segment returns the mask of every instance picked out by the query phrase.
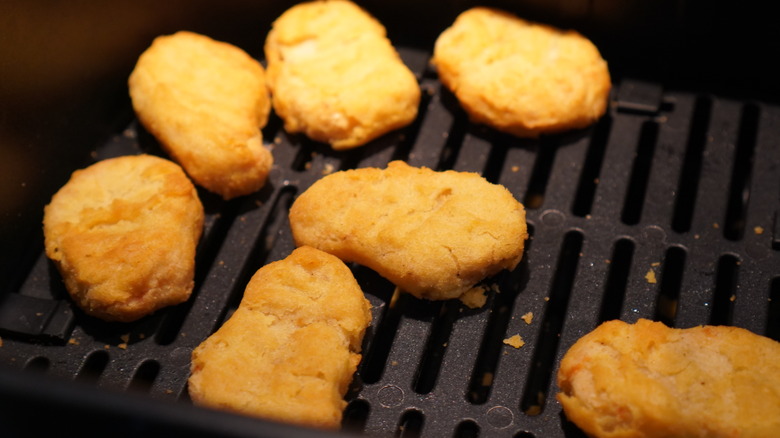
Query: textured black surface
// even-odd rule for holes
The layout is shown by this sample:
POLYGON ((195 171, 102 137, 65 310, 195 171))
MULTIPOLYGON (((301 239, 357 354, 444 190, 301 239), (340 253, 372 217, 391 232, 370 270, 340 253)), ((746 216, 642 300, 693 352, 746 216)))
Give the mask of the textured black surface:
MULTIPOLYGON (((373 306, 374 321, 365 339, 364 359, 350 391, 343 431, 369 435, 547 438, 583 436, 563 415, 555 398, 557 362, 571 344, 602 321, 617 318, 630 322, 647 317, 678 327, 729 323, 780 340, 780 171, 780 108, 771 102, 675 88, 659 80, 616 75, 610 112, 591 129, 533 140, 520 140, 470 123, 428 65, 429 51, 417 45, 400 46, 402 57, 417 74, 424 92, 417 122, 357 150, 339 152, 284 132, 274 116, 264 131, 265 142, 274 149, 275 165, 266 188, 255 194, 227 202, 200 190, 208 216, 198 253, 195 290, 190 301, 130 324, 110 324, 88 317, 71 306, 55 268, 43 255, 40 231, 29 243, 31 256, 3 256, 14 263, 3 268, 20 278, 2 291, 0 367, 0 436, 24 435, 18 424, 28 421, 35 405, 46 406, 52 418, 65 424, 99 412, 114 421, 93 424, 101 432, 118 425, 125 436, 149 435, 150 431, 184 430, 205 436, 289 436, 296 431, 209 412, 207 428, 200 409, 191 409, 186 390, 190 351, 217 328, 237 306, 249 277, 262 265, 285 257, 293 248, 286 213, 295 197, 324 174, 348 168, 380 166, 395 159, 430 168, 479 172, 490 181, 506 186, 527 208, 531 236, 524 259, 515 271, 502 273, 484 282, 491 288, 485 307, 471 310, 456 302, 425 302, 403 294, 394 296, 394 286, 364 267, 351 266, 373 306), (526 341, 518 350, 502 342, 517 333, 526 341), (156 407, 164 414, 148 416, 156 407), (531 312, 530 324, 520 317, 531 312), (21 326, 17 315, 27 315, 21 326)), ((104 128, 112 131, 90 146, 90 161, 142 152, 163 155, 153 138, 139 127, 125 98, 115 105, 104 128)), ((620 58, 609 62, 620 71, 620 58)))

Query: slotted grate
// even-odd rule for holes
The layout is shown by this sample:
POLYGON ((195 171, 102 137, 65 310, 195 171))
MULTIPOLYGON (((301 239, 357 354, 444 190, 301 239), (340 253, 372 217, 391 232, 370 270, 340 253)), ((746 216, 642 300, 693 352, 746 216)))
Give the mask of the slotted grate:
MULTIPOLYGON (((263 132, 276 160, 266 187, 257 194, 227 202, 201 190, 207 217, 197 260, 195 291, 190 301, 130 324, 108 324, 85 316, 70 305, 58 274, 42 252, 33 266, 19 266, 28 273, 18 292, 4 296, 0 312, 4 330, 0 361, 5 366, 140 397, 188 404, 186 386, 191 350, 215 330, 236 308, 249 277, 262 265, 285 257, 294 247, 286 214, 296 195, 327 173, 350 168, 384 165, 399 158, 415 166, 478 172, 491 181, 505 186, 527 206, 530 236, 523 260, 516 270, 488 278, 488 302, 483 308, 470 309, 457 302, 429 302, 394 293, 394 286, 364 267, 351 266, 373 306, 374 321, 366 337, 363 361, 349 394, 343 430, 369 435, 546 438, 583 436, 564 418, 555 397, 557 363, 570 344, 602 321, 618 318, 631 322, 643 317, 658 320, 679 328, 703 324, 731 324, 780 340, 780 226, 778 220, 780 107, 664 89, 658 84, 623 78, 616 83, 609 113, 589 130, 525 141, 470 124, 451 94, 441 86, 427 64, 429 53, 408 48, 400 50, 405 61, 417 74, 424 92, 418 119, 410 127, 388 135, 363 148, 342 152, 282 132, 280 120, 273 118, 263 132), (518 349, 503 342, 517 333, 526 343, 518 349)), ((156 143, 127 112, 125 128, 94 150, 93 159, 143 152, 163 155, 156 143)), ((270 434, 269 429, 256 428, 257 436, 270 434)), ((242 421, 226 415, 221 421, 242 421)))

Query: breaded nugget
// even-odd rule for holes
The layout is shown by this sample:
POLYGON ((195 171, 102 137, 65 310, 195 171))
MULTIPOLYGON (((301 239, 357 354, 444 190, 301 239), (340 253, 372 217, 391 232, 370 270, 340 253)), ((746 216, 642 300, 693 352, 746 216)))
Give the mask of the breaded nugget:
POLYGON ((58 267, 68 291, 78 305, 88 314, 110 321, 132 321, 163 307, 183 302, 189 298, 193 285, 196 246, 202 232, 204 213, 195 188, 180 167, 171 161, 148 155, 137 155, 104 160, 73 173, 72 177, 54 196, 45 208, 43 222, 46 254, 58 267))
POLYGON ((541 134, 559 132, 588 126, 605 113, 611 84, 607 65, 594 45, 587 39, 575 31, 563 31, 549 26, 529 22, 503 11, 481 7, 476 7, 462 13, 450 28, 446 29, 436 41, 432 62, 437 68, 440 80, 455 94, 460 103, 472 120, 521 137, 536 137, 541 134))
POLYGON ((268 64, 268 80, 273 96, 274 111, 284 120, 284 129, 291 133, 302 132, 312 139, 330 144, 337 150, 360 146, 386 133, 409 124, 416 117, 420 96, 419 86, 414 75, 404 64, 386 36, 385 29, 379 22, 353 3, 342 0, 327 0, 299 4, 289 9, 276 20, 266 39, 265 52, 268 64))
POLYGON ((345 403, 343 399, 361 357, 360 352, 363 335, 371 320, 370 306, 348 267, 335 257, 313 248, 303 247, 295 250, 286 259, 269 264, 258 270, 248 284, 238 309, 222 327, 194 350, 192 356, 191 375, 188 382, 190 395, 196 404, 280 421, 325 428, 339 428, 345 403))
POLYGON ((182 31, 172 35, 158 37, 140 57, 129 79, 129 91, 136 114, 147 130, 155 136, 162 146, 186 171, 197 184, 228 199, 254 192, 263 187, 273 163, 271 152, 263 146, 261 128, 266 124, 270 110, 270 99, 262 66, 242 50, 230 44, 215 41, 203 35, 182 31))
POLYGON ((418 297, 436 300, 458 298, 483 279, 504 269, 514 269, 521 259, 527 234, 524 208, 505 187, 490 183, 475 173, 450 171, 438 172, 425 168, 414 168, 401 161, 393 161, 386 169, 364 168, 333 173, 317 181, 296 199, 288 217, 296 244, 313 246, 335 255, 343 260, 360 263, 371 268, 400 288, 418 297))
POLYGON ((617 321, 606 322, 576 342, 562 359, 558 374, 559 398, 567 417, 592 437, 630 438, 719 437, 735 437, 768 438, 780 436, 780 343, 740 328, 723 326, 702 326, 686 329, 672 329, 658 322, 639 320, 635 325, 617 321))

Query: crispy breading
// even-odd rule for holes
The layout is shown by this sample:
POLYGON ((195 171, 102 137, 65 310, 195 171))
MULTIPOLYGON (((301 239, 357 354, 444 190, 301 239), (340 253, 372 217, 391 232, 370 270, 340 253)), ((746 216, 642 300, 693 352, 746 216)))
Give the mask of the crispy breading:
POLYGON ((339 428, 345 403, 343 399, 361 357, 360 353, 363 336, 371 320, 370 306, 348 267, 336 257, 310 247, 295 249, 286 259, 271 263, 259 269, 249 282, 239 307, 226 323, 193 351, 189 391, 196 404, 274 420, 322 428, 339 428))
POLYGON ((505 269, 514 269, 521 259, 527 234, 524 208, 505 187, 490 183, 476 173, 450 171, 438 172, 425 168, 414 168, 401 161, 393 161, 386 169, 364 168, 333 173, 317 181, 296 199, 288 215, 296 244, 313 246, 333 254, 346 261, 357 262, 373 269, 402 289, 418 297, 430 299, 449 299, 459 297, 485 278, 505 269))
POLYGON ((558 374, 559 400, 563 406, 566 416, 590 436, 610 438, 739 437, 764 438, 776 437, 780 431, 780 343, 740 328, 725 326, 702 326, 685 329, 668 328, 662 323, 641 319, 636 324, 628 324, 617 320, 604 323, 577 341, 563 357, 558 374))
POLYGON ((262 66, 238 47, 190 32, 183 31, 170 35, 158 37, 140 57, 129 79, 129 91, 136 114, 146 129, 155 136, 162 146, 186 171, 197 184, 228 199, 255 192, 264 185, 273 162, 270 150, 263 146, 261 128, 266 125, 270 109, 270 98, 262 66))
POLYGON ((46 254, 58 267, 68 291, 78 305, 88 314, 110 321, 133 321, 166 306, 181 303, 189 298, 193 285, 196 246, 202 231, 204 213, 195 188, 179 166, 167 160, 147 155, 137 155, 104 160, 73 173, 72 177, 54 196, 45 208, 43 221, 46 254))
POLYGON ((268 64, 268 80, 273 96, 274 111, 284 120, 284 129, 291 133, 302 132, 313 140, 330 143, 335 150, 360 146, 384 134, 408 125, 416 116, 420 98, 420 89, 414 74, 406 67, 386 36, 386 31, 378 21, 352 2, 341 0, 329 0, 302 3, 290 8, 275 21, 265 43, 265 52, 268 64))
POLYGON ((440 80, 452 91, 472 120, 521 137, 536 137, 541 134, 559 132, 588 126, 605 113, 611 84, 607 64, 591 41, 575 31, 565 31, 541 24, 530 22, 500 10, 481 7, 475 7, 464 12, 436 40, 432 62, 437 69, 440 80))

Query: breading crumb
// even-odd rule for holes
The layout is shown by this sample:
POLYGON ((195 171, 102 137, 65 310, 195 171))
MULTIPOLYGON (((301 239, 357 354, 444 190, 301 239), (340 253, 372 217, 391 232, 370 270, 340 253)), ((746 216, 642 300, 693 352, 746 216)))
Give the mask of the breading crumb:
POLYGON ((503 343, 518 349, 524 346, 525 342, 519 334, 515 334, 515 335, 503 340, 503 343))

